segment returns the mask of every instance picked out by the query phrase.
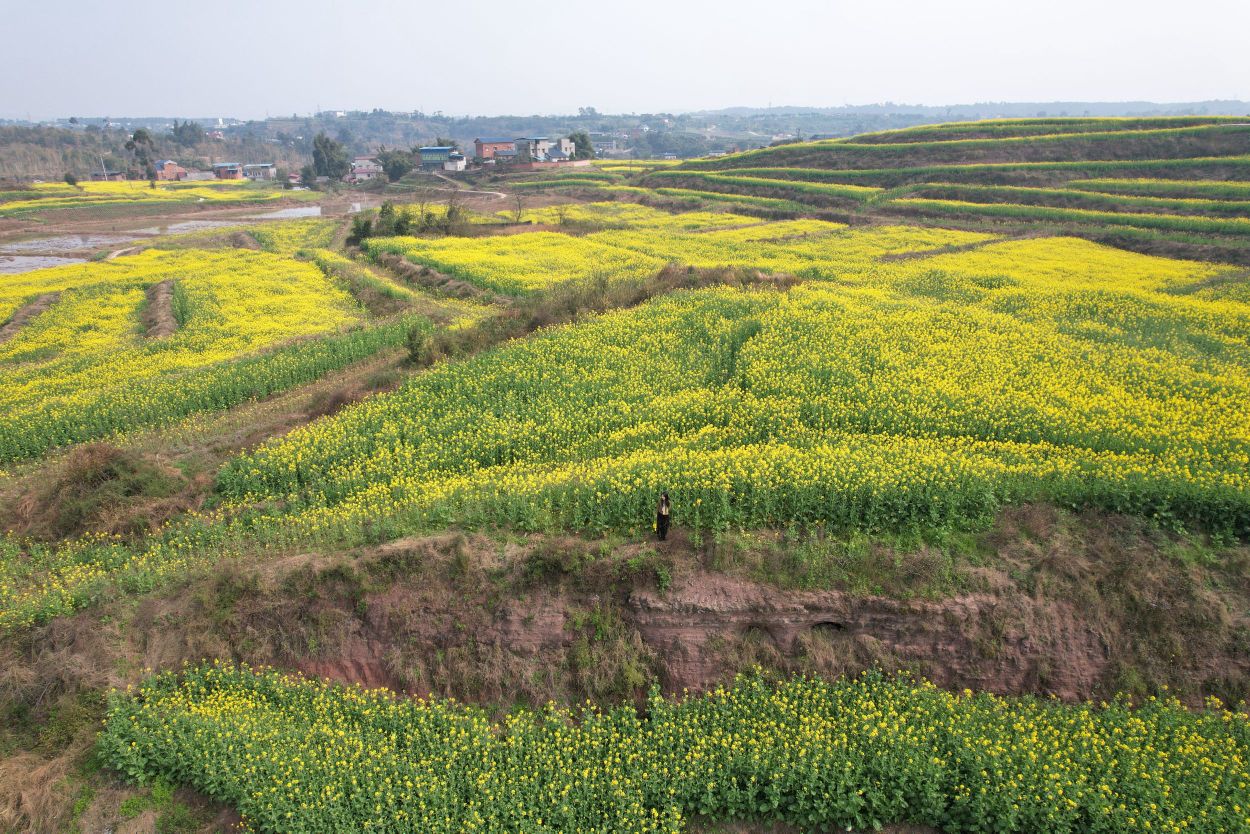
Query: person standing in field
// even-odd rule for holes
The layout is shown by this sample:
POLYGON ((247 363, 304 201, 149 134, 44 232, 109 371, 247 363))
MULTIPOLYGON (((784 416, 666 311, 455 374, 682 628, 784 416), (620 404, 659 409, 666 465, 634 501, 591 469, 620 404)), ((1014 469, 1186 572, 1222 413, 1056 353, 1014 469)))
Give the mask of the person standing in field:
POLYGON ((659 500, 657 508, 657 514, 656 527, 659 540, 665 541, 669 530, 671 506, 669 496, 667 492, 663 492, 659 500))

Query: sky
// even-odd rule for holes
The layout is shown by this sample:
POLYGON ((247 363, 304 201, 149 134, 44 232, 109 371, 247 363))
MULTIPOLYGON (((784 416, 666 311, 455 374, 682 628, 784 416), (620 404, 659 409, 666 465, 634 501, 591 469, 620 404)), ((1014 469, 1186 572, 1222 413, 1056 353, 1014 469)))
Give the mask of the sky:
POLYGON ((1182 101, 1250 98, 1250 2, 1243 0, 1051 0, 1026 4, 1000 0, 844 0, 571 2, 384 0, 36 0, 0 0, 5 35, 0 53, 0 118, 174 116, 259 118, 325 110, 419 110, 453 115, 566 114, 588 105, 606 113, 678 112, 736 106, 832 106, 886 102, 938 105, 995 101, 1182 101))

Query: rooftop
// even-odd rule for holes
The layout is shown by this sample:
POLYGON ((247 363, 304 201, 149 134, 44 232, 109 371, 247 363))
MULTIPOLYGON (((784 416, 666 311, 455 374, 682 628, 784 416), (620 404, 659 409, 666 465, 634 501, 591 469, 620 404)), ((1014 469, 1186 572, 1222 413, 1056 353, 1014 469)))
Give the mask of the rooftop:
POLYGON ((511 138, 499 137, 488 137, 484 138, 478 138, 473 141, 484 144, 490 144, 511 143, 516 140, 511 138))

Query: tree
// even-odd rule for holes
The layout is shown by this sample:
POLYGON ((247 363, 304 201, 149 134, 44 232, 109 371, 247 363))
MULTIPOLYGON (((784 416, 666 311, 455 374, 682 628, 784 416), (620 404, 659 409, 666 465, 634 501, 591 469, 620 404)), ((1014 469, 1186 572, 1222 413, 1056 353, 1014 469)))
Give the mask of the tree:
POLYGON ((433 357, 433 339, 428 326, 423 323, 418 323, 409 328, 406 335, 405 342, 410 362, 415 365, 422 366, 428 365, 433 357))
POLYGON ((125 149, 131 153, 134 165, 130 168, 132 172, 141 171, 144 179, 148 179, 151 184, 155 186, 156 172, 153 158, 155 149, 151 134, 144 128, 137 128, 125 144, 125 149))
POLYGON ((313 188, 316 183, 316 169, 311 165, 304 165, 301 169, 301 185, 307 188, 313 188))
POLYGON ((64 176, 64 180, 68 185, 72 186, 76 186, 78 182, 77 177, 72 173, 66 173, 64 176))
POLYGON ((372 236, 374 231, 372 221, 368 215, 364 213, 360 213, 353 218, 350 231, 346 239, 347 246, 359 246, 362 241, 372 236))
POLYGON ((414 168, 415 164, 411 153, 395 149, 391 150, 381 149, 377 155, 377 159, 389 181, 393 182, 397 181, 414 168))
POLYGON ((456 150, 460 149, 457 141, 451 138, 441 137, 436 137, 435 142, 435 147, 450 147, 456 150))
POLYGON ((175 119, 171 135, 175 143, 183 147, 193 147, 203 140, 204 132, 202 126, 195 122, 187 121, 180 123, 175 119))
POLYGON ((575 144, 575 150, 572 158, 576 160, 589 159, 594 159, 595 155, 593 143, 589 135, 586 131, 576 131, 568 137, 575 144))
POLYGON ((379 236, 390 236, 395 234, 395 226, 398 213, 394 205, 391 201, 385 201, 380 208, 374 227, 375 233, 379 236))
POLYGON ((323 130, 314 138, 313 163, 316 175, 328 177, 333 180, 341 179, 349 170, 350 165, 347 153, 343 145, 327 136, 323 130))
POLYGON ((451 234, 460 224, 464 218, 464 210, 460 204, 459 191, 451 191, 448 195, 447 205, 444 217, 445 221, 445 225, 444 230, 446 234, 451 234))

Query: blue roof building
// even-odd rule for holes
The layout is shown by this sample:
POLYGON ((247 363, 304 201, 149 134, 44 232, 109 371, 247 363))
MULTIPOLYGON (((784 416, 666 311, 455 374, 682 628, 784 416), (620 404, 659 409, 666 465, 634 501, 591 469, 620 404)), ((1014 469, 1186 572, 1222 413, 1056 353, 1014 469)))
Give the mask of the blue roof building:
POLYGON ((427 146, 418 148, 422 166, 440 166, 447 161, 454 150, 453 146, 427 146))

